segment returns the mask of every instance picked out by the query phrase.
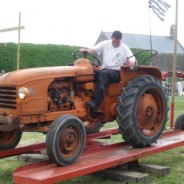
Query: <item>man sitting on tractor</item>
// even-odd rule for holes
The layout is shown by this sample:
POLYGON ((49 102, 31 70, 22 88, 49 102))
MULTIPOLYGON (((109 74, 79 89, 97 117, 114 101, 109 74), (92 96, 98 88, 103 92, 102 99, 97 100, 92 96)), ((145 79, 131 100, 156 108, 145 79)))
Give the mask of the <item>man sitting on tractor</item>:
POLYGON ((106 40, 99 43, 92 48, 86 49, 80 49, 80 52, 83 53, 85 52, 91 54, 95 52, 96 51, 98 55, 102 55, 103 60, 102 61, 101 69, 95 74, 95 78, 96 84, 93 99, 91 102, 88 102, 85 104, 93 109, 96 109, 103 100, 103 95, 105 91, 108 84, 120 82, 120 69, 122 65, 134 65, 135 63, 135 57, 130 57, 133 55, 130 49, 126 45, 121 42, 122 40, 122 33, 119 31, 114 31, 111 36, 111 40, 106 40))

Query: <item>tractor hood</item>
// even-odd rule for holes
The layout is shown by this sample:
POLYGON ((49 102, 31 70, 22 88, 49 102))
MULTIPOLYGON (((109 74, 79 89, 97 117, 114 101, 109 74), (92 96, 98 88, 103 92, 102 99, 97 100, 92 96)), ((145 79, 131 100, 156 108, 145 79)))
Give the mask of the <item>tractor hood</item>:
POLYGON ((32 68, 28 69, 24 69, 15 71, 5 74, 4 75, 0 77, 0 86, 10 86, 23 85, 23 84, 38 80, 50 79, 66 77, 75 77, 85 75, 92 75, 93 73, 93 68, 89 60, 85 59, 77 59, 79 60, 75 61, 74 66, 64 66, 48 67, 32 68))

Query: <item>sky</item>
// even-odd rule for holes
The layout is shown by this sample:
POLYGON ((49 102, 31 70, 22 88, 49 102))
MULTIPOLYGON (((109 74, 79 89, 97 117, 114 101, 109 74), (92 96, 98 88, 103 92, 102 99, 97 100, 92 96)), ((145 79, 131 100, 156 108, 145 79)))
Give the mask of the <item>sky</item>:
MULTIPOLYGON (((0 13, 0 29, 4 28, 13 27, 18 25, 18 16, 20 11, 22 16, 21 21, 21 25, 25 25, 25 29, 21 31, 21 42, 24 43, 60 44, 81 46, 86 47, 92 47, 95 43, 101 31, 111 32, 115 30, 119 30, 123 33, 150 34, 150 24, 151 26, 151 31, 152 35, 163 35, 168 36, 170 32, 170 26, 175 23, 175 0, 164 0, 172 6, 166 13, 164 22, 159 19, 148 7, 148 0, 1 0, 0 13), (148 15, 150 10, 150 16, 148 15)), ((179 0, 178 39, 184 47, 184 21, 181 20, 184 16, 184 0, 179 0)), ((14 32, 0 33, 0 43, 7 42, 17 42, 17 33, 15 30, 14 32)))

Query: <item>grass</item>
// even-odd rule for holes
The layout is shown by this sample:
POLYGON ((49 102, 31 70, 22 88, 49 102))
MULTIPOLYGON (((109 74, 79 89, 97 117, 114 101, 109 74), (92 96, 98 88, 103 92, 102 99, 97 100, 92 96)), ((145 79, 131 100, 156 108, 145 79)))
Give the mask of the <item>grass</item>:
MULTIPOLYGON (((170 167, 171 169, 171 174, 165 177, 161 178, 151 175, 151 184, 183 184, 184 182, 184 168, 183 170, 184 162, 184 147, 180 147, 175 149, 160 153, 161 154, 154 155, 140 160, 141 163, 145 163, 161 165, 170 167)), ((20 166, 24 164, 26 164, 22 161, 18 161, 16 156, 8 158, 0 159, 0 184, 12 184, 12 174, 15 169, 20 166)), ((119 182, 108 180, 105 179, 95 175, 87 175, 85 176, 80 177, 67 181, 61 183, 64 184, 84 184, 88 183, 93 184, 119 184, 119 182)), ((41 134, 37 133, 24 133, 20 145, 22 145, 41 142, 45 140, 45 136, 41 134)), ((182 97, 176 97, 175 100, 175 118, 180 114, 184 112, 184 98, 182 97)), ((113 136, 111 141, 114 142, 120 141, 122 140, 121 135, 115 135, 117 136, 113 136)), ((111 128, 115 126, 117 126, 116 122, 112 122, 105 125, 104 129, 107 128, 111 128)), ((169 120, 166 125, 169 126, 169 120)))

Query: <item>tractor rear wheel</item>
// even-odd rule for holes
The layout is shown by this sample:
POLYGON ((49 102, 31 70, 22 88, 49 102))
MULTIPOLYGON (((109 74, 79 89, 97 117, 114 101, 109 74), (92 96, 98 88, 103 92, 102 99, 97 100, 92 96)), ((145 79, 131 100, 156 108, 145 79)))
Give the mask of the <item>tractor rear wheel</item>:
POLYGON ((182 114, 178 116, 175 122, 175 129, 184 130, 184 114, 182 114))
POLYGON ((56 119, 52 124, 48 132, 46 139, 46 150, 50 160, 58 164, 59 165, 67 165, 71 164, 76 161, 78 157, 79 157, 83 150, 85 145, 86 135, 85 129, 83 124, 81 120, 78 118, 72 115, 63 115, 56 119))
POLYGON ((135 147, 144 147, 156 142, 159 137, 165 128, 165 124, 167 119, 167 114, 168 110, 167 103, 168 98, 167 97, 161 83, 155 77, 151 76, 140 76, 130 81, 126 87, 124 87, 123 91, 119 99, 119 103, 117 107, 117 121, 119 125, 119 129, 122 135, 124 140, 130 144, 135 147))
POLYGON ((12 149, 16 147, 20 141, 22 135, 22 131, 20 130, 14 130, 10 132, 1 132, 0 130, 0 150, 5 150, 12 149))

